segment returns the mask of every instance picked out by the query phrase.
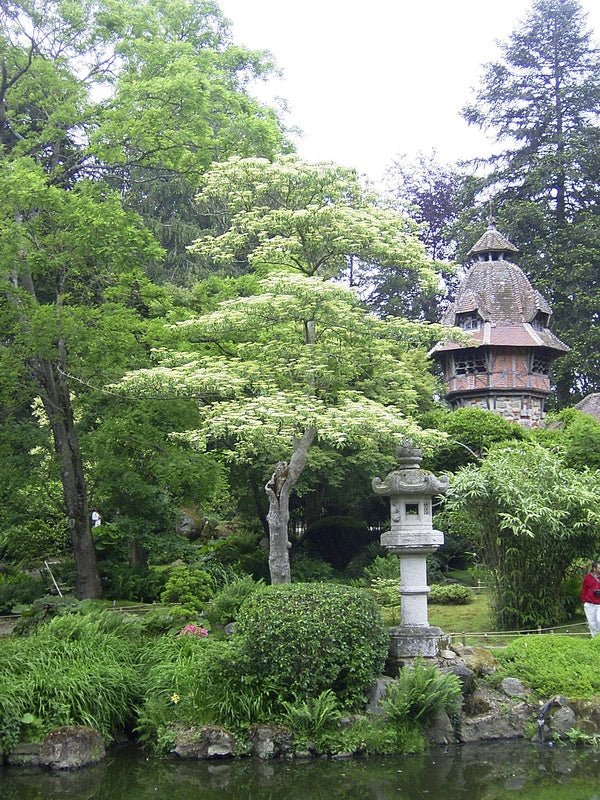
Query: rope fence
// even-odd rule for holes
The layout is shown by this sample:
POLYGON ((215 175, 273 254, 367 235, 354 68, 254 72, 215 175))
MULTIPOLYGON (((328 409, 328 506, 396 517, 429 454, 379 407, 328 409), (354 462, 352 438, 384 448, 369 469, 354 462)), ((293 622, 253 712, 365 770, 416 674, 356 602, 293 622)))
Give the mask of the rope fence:
POLYGON ((510 640, 529 635, 555 635, 581 637, 589 637, 589 630, 586 622, 582 622, 544 628, 540 627, 515 631, 491 631, 475 632, 467 631, 444 633, 444 638, 451 644, 457 641, 465 646, 468 640, 476 639, 484 646, 501 646, 500 641, 510 640))

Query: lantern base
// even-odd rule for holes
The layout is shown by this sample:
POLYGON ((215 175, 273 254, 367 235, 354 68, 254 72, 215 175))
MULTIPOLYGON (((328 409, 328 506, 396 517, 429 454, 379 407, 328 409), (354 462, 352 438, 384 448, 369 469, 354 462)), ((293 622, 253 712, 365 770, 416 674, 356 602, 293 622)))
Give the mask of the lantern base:
POLYGON ((400 625, 389 629, 390 641, 388 663, 388 670, 395 674, 404 663, 419 657, 428 658, 436 658, 439 653, 439 644, 444 632, 437 626, 422 626, 400 625))

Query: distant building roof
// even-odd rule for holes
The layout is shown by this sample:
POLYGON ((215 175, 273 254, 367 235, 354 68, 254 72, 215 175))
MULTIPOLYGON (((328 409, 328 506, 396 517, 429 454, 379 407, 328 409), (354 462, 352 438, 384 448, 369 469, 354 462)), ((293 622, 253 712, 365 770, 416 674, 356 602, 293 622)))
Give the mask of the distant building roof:
POLYGON ((589 395, 588 395, 582 400, 574 406, 575 409, 586 413, 590 415, 600 422, 600 393, 594 393, 589 395))

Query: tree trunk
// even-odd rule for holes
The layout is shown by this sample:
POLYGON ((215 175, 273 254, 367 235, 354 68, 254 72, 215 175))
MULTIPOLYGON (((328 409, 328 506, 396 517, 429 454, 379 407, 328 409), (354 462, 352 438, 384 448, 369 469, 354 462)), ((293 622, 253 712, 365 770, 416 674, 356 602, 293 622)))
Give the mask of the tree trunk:
POLYGON ((88 510, 87 493, 82 460, 75 428, 68 386, 63 375, 47 360, 35 359, 32 371, 37 384, 42 402, 51 426, 55 450, 60 464, 63 493, 70 529, 76 568, 76 581, 75 594, 78 599, 96 599, 101 597, 101 587, 88 510))
POLYGON ((269 530, 269 569, 272 584, 285 583, 291 583, 291 578, 289 554, 290 544, 288 540, 289 507, 290 495, 305 467, 308 459, 308 451, 315 437, 317 431, 313 428, 308 428, 300 439, 295 442, 292 456, 289 463, 279 461, 265 489, 269 502, 269 508, 267 519, 269 530))
MULTIPOLYGON (((69 389, 65 373, 67 359, 65 342, 60 338, 55 342, 56 352, 56 363, 38 356, 31 357, 28 361, 28 366, 51 427, 54 446, 60 465, 63 494, 74 554, 76 573, 75 596, 79 599, 97 599, 101 597, 101 585, 91 528, 87 499, 87 491, 78 439, 75 427, 69 389)), ((13 275, 12 285, 23 288, 37 306, 36 292, 32 274, 24 263, 20 272, 13 275)), ((6 297, 12 305, 21 311, 24 328, 30 327, 20 299, 9 292, 6 297)), ((56 290, 56 309, 60 310, 62 299, 62 281, 58 280, 56 290)))

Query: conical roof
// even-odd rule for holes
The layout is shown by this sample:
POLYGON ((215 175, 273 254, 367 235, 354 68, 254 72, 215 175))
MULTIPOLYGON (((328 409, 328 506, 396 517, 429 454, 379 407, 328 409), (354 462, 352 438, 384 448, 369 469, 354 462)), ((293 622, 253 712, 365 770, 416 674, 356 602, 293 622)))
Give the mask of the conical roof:
POLYGON ((501 259, 494 261, 476 261, 470 268, 459 287, 454 304, 450 306, 443 320, 443 324, 456 325, 456 315, 476 310, 483 320, 495 323, 505 322, 520 323, 531 323, 539 311, 550 316, 552 308, 538 291, 533 288, 530 282, 519 266, 514 263, 501 259))
POLYGON ((588 395, 575 405, 574 408, 590 415, 600 422, 600 393, 593 393, 588 395))
POLYGON ((490 223, 489 228, 470 250, 469 255, 476 258, 461 282, 454 303, 450 305, 442 319, 443 325, 460 327, 464 315, 479 316, 481 323, 477 330, 470 326, 471 345, 447 342, 436 345, 432 352, 484 345, 497 345, 521 347, 544 347, 564 353, 570 349, 553 334, 548 325, 552 311, 547 301, 531 284, 527 277, 517 264, 504 258, 505 254, 518 252, 517 248, 490 223))
POLYGON ((517 253, 518 249, 505 237, 496 229, 494 222, 490 220, 487 230, 473 246, 467 254, 467 258, 488 253, 517 253))

